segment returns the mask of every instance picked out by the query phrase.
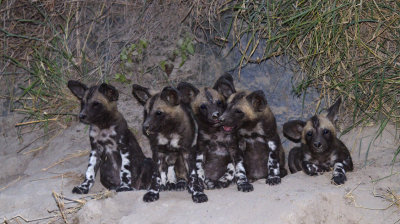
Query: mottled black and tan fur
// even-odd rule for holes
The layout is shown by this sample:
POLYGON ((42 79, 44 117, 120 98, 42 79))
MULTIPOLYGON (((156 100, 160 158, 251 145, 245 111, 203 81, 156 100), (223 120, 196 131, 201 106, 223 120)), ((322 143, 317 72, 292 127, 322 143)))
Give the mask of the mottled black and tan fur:
POLYGON ((196 149, 198 130, 197 124, 188 106, 182 102, 180 92, 176 89, 172 87, 165 87, 160 93, 151 94, 148 88, 134 84, 132 92, 134 96, 144 107, 144 112, 143 133, 149 138, 151 147, 153 154, 153 160, 156 164, 157 168, 153 171, 152 183, 149 191, 145 194, 143 199, 147 202, 154 201, 159 199, 159 192, 162 185, 168 185, 170 189, 172 185, 176 190, 183 190, 186 186, 186 180, 188 183, 188 189, 192 196, 193 201, 199 203, 208 201, 207 196, 203 193, 203 189, 199 182, 195 166, 196 149), (175 172, 185 174, 183 179, 177 179, 175 172))
MULTIPOLYGON (((237 146, 237 139, 235 134, 230 133, 223 131, 219 119, 226 108, 226 101, 229 96, 235 92, 232 75, 226 74, 218 79, 212 88, 204 87, 199 89, 189 83, 183 82, 178 85, 178 90, 182 93, 184 102, 189 104, 199 126, 198 144, 196 160, 196 167, 200 178, 203 182, 207 189, 222 188, 228 187, 230 183, 234 180, 235 174, 235 163, 243 164, 243 157, 237 146)), ((244 191, 249 191, 253 190, 252 185, 246 180, 238 182, 238 189, 244 191)))
POLYGON ((260 90, 252 92, 244 91, 237 92, 229 97, 227 108, 224 113, 220 118, 223 125, 224 130, 228 132, 237 132, 239 149, 243 151, 244 155, 244 166, 236 170, 241 176, 241 172, 247 174, 247 178, 252 181, 266 177, 266 183, 272 185, 281 183, 281 178, 288 173, 284 167, 285 162, 284 151, 277 130, 275 118, 267 103, 264 93, 260 90))
POLYGON ((301 142, 301 146, 291 149, 288 159, 289 168, 292 173, 303 170, 307 174, 312 176, 321 174, 328 171, 333 167, 332 183, 338 185, 343 184, 347 180, 345 173, 353 170, 353 163, 349 151, 342 141, 339 140, 336 136, 336 131, 333 124, 341 102, 340 98, 336 103, 329 108, 327 116, 319 115, 315 115, 305 122, 300 120, 293 120, 284 124, 283 131, 285 137, 294 142, 301 142))
POLYGON ((78 81, 68 81, 68 87, 71 91, 81 102, 81 109, 79 115, 80 122, 90 125, 89 135, 90 139, 91 149, 88 166, 83 183, 73 188, 72 193, 87 194, 94 183, 96 173, 100 168, 100 181, 106 188, 118 191, 128 191, 136 189, 146 189, 150 186, 153 163, 151 159, 145 157, 135 137, 128 128, 127 123, 123 116, 117 109, 118 91, 112 86, 104 83, 100 85, 93 86, 89 88, 78 81))

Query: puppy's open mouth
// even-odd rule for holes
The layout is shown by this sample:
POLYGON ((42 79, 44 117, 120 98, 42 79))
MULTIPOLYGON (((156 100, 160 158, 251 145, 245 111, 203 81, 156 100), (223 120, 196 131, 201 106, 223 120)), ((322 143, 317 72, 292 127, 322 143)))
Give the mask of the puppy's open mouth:
POLYGON ((223 130, 226 132, 231 132, 232 131, 234 127, 228 126, 222 126, 223 130))

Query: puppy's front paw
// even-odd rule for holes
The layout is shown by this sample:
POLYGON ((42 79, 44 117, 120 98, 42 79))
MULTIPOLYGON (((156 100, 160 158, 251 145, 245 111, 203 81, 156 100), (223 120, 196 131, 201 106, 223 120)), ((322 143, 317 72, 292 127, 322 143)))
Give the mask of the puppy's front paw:
POLYGON ((206 189, 208 190, 212 190, 216 188, 216 183, 213 181, 208 179, 205 181, 206 189))
POLYGON ((281 178, 278 176, 268 176, 266 180, 266 184, 272 185, 276 185, 280 183, 281 183, 281 178))
POLYGON ((246 192, 250 192, 254 190, 253 185, 251 183, 247 182, 241 182, 243 183, 238 183, 237 185, 238 191, 246 192))
POLYGON ((201 203, 209 201, 208 200, 208 199, 207 195, 202 192, 199 192, 194 194, 193 193, 192 198, 193 202, 197 203, 201 203))
POLYGON ((176 184, 174 183, 169 183, 169 181, 166 185, 167 190, 171 191, 176 190, 176 184))
POLYGON ((344 184, 347 179, 345 175, 346 174, 340 173, 337 174, 333 176, 331 181, 333 185, 334 184, 336 185, 340 185, 344 184))
POLYGON ((159 190, 162 191, 167 191, 168 189, 166 185, 161 184, 159 190))
POLYGON ((220 189, 221 188, 227 188, 230 184, 230 183, 228 180, 227 182, 221 181, 216 181, 216 188, 220 189))
POLYGON ((79 194, 87 194, 89 190, 88 188, 80 186, 75 186, 72 191, 72 193, 79 194))
POLYGON ((159 193, 149 192, 148 192, 143 196, 143 200, 146 202, 151 202, 155 201, 159 199, 159 193))
POLYGON ((321 169, 316 165, 311 163, 307 163, 305 166, 304 172, 308 175, 313 176, 314 176, 318 175, 318 171, 321 169))
POLYGON ((175 189, 177 191, 183 191, 187 188, 187 184, 186 181, 182 180, 181 180, 177 182, 175 189))
POLYGON ((117 187, 116 190, 118 192, 128 191, 132 191, 135 190, 135 189, 129 186, 125 185, 121 185, 117 187))

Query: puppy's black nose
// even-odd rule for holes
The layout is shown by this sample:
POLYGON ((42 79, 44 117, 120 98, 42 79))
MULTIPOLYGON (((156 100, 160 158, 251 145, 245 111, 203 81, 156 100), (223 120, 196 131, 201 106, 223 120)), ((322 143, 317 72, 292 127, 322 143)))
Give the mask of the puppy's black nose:
POLYGON ((142 129, 143 127, 143 132, 147 134, 148 136, 149 132, 149 125, 147 124, 143 124, 142 129))
POLYGON ((319 142, 314 142, 313 145, 317 148, 319 148, 323 145, 319 142))
POLYGON ((79 119, 83 120, 87 117, 86 114, 84 114, 80 113, 79 115, 79 119))
POLYGON ((220 115, 218 111, 217 111, 213 113, 212 116, 213 119, 218 119, 219 115, 220 115))

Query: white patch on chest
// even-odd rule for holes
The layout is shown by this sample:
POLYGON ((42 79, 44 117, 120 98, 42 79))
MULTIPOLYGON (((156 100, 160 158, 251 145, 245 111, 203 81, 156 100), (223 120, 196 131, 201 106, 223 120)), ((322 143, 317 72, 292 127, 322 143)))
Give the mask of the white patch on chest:
POLYGON ((179 144, 180 136, 177 134, 173 133, 172 135, 171 133, 171 138, 170 145, 175 148, 179 148, 179 144))
POLYGON ((168 140, 163 134, 159 133, 157 137, 158 143, 160 145, 165 145, 169 142, 168 140))
POLYGON ((172 133, 169 137, 170 138, 165 137, 163 134, 159 133, 157 136, 157 140, 159 145, 169 145, 174 148, 179 148, 179 142, 181 137, 177 134, 176 133, 172 133))
POLYGON ((96 141, 103 141, 103 142, 108 140, 111 139, 116 136, 115 125, 114 125, 107 129, 101 129, 98 127, 94 125, 91 125, 89 135, 91 137, 96 141))
POLYGON ((117 150, 117 144, 114 138, 116 136, 115 125, 114 125, 107 129, 101 129, 95 125, 91 125, 90 127, 89 136, 93 138, 93 142, 101 145, 101 143, 106 143, 104 149, 105 147, 106 153, 107 153, 111 154, 112 152, 117 150))

